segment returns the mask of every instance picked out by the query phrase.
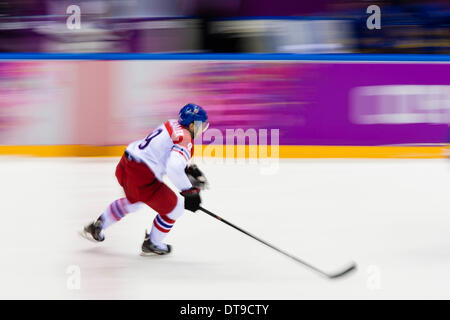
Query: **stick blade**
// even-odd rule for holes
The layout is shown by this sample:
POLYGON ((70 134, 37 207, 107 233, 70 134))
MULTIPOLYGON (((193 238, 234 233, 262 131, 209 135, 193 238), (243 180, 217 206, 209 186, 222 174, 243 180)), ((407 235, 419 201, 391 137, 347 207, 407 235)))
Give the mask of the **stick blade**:
POLYGON ((328 275, 328 278, 331 279, 335 279, 340 278, 346 275, 347 275, 353 271, 354 271, 358 268, 357 267, 356 263, 352 262, 350 265, 341 271, 333 274, 328 275))

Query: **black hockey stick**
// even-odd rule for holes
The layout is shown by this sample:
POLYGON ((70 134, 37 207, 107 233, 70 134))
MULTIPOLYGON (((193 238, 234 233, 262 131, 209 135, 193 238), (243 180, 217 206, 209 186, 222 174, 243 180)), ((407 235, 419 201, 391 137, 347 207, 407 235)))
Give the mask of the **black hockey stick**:
POLYGON ((271 248, 303 265, 324 276, 330 279, 334 279, 343 276, 356 269, 356 265, 353 261, 350 265, 338 272, 333 273, 329 273, 325 272, 310 264, 282 250, 270 244, 259 238, 240 228, 220 217, 206 209, 202 207, 198 209, 222 222, 245 234, 262 243, 271 248))

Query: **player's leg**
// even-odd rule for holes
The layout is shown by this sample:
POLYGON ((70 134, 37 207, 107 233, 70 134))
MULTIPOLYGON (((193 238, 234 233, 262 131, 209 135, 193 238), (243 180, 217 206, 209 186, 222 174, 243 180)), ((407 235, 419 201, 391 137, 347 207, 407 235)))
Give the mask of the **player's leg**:
POLYGON ((131 162, 123 156, 116 168, 116 176, 119 184, 123 187, 126 197, 113 201, 98 218, 97 220, 84 227, 82 235, 87 239, 99 242, 104 240, 104 236, 102 231, 119 221, 129 213, 137 211, 143 204, 138 201, 138 188, 134 185, 140 180, 135 177, 143 178, 145 182, 154 179, 154 175, 150 175, 139 167, 134 166, 132 162, 131 162))
POLYGON ((104 230, 111 226, 113 224, 119 221, 129 213, 137 211, 142 207, 143 203, 140 202, 132 203, 126 198, 122 198, 116 200, 109 205, 99 218, 102 221, 104 230))
POLYGON ((155 218, 152 225, 151 231, 149 235, 149 239, 156 247, 164 252, 170 252, 170 246, 164 243, 164 240, 168 234, 171 230, 177 219, 184 213, 184 209, 183 198, 177 196, 177 204, 169 214, 162 214, 158 213, 155 218))
POLYGON ((132 203, 126 198, 121 198, 112 202, 98 218, 98 219, 84 228, 84 236, 91 240, 100 241, 104 241, 104 236, 103 231, 115 223, 119 221, 128 214, 138 210, 144 204, 140 202, 132 203))
POLYGON ((154 219, 150 234, 146 234, 146 238, 142 246, 142 254, 145 255, 153 253, 164 254, 171 252, 171 246, 164 243, 164 240, 172 228, 176 221, 184 212, 184 198, 175 194, 168 186, 161 182, 159 182, 157 188, 150 198, 145 199, 145 203, 158 213, 154 219))

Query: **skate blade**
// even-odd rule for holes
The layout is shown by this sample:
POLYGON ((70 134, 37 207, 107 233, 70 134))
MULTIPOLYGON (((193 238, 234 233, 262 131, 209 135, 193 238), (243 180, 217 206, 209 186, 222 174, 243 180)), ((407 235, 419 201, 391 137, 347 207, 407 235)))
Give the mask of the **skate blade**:
POLYGON ((140 256, 145 257, 153 256, 157 256, 160 255, 153 252, 145 253, 147 252, 142 252, 141 251, 140 256))
POLYGON ((85 232, 87 231, 82 230, 77 233, 81 236, 81 237, 90 241, 94 243, 99 243, 102 241, 98 241, 93 238, 90 233, 85 232))
POLYGON ((165 252, 160 253, 154 252, 145 252, 141 251, 140 256, 146 257, 155 256, 161 256, 169 254, 165 252))

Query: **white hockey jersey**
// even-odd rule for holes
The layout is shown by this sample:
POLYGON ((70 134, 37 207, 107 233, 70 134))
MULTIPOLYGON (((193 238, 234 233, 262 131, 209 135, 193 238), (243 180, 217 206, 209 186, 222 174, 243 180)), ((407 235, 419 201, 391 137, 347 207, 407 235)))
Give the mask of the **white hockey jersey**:
POLYGON ((192 188, 192 185, 185 172, 186 167, 193 154, 193 142, 190 134, 188 130, 180 125, 177 120, 170 119, 152 132, 144 139, 132 142, 128 145, 126 149, 129 154, 136 159, 145 163, 154 173, 159 180, 166 174, 174 185, 181 191, 192 188))

